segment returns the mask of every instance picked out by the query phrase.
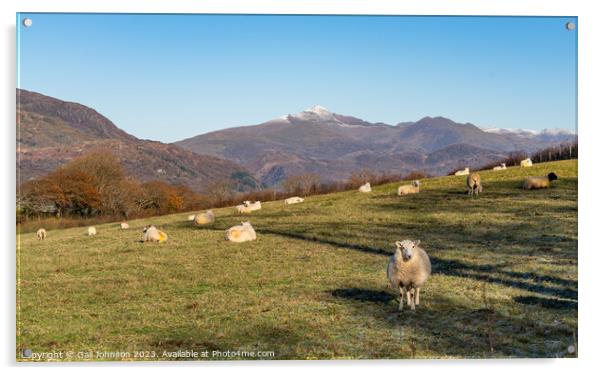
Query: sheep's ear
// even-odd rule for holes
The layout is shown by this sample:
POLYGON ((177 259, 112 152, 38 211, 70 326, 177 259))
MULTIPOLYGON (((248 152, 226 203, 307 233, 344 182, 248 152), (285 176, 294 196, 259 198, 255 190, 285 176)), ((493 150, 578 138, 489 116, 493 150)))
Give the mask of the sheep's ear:
POLYGON ((400 241, 396 241, 395 244, 397 248, 401 248, 402 247, 402 243, 400 241))
POLYGON ((421 242, 421 240, 416 240, 414 243, 415 248, 417 245, 418 247, 421 242))

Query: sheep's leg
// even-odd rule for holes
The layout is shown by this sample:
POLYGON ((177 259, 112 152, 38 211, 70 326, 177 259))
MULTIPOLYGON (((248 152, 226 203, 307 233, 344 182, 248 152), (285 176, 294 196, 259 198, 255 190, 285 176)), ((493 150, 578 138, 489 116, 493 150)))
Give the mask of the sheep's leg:
POLYGON ((404 292, 404 288, 400 286, 399 288, 400 296, 400 300, 398 310, 401 311, 403 310, 403 306, 404 292))
POLYGON ((419 296, 420 288, 416 288, 415 303, 415 305, 419 305, 419 296))
POLYGON ((411 309, 414 310, 415 310, 415 288, 408 288, 407 295, 408 302, 407 300, 407 302, 411 309))

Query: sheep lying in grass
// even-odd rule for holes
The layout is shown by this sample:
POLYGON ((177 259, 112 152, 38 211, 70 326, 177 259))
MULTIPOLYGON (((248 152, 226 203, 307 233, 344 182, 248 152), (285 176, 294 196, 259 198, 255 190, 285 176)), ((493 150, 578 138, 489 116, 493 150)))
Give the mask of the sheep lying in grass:
POLYGON ((88 227, 87 231, 87 235, 89 236, 93 236, 97 234, 95 227, 91 226, 89 227, 88 227))
POLYGON ((243 204, 245 206, 251 210, 252 211, 259 210, 263 207, 261 207, 261 202, 259 201, 252 202, 248 201, 244 201, 243 204))
POLYGON ((430 260, 427 254, 422 248, 418 247, 420 240, 416 241, 406 240, 395 242, 396 248, 394 255, 390 258, 387 269, 387 276, 391 287, 400 293, 399 311, 403 310, 403 303, 404 293, 407 297, 407 302, 411 309, 415 311, 415 306, 419 304, 419 298, 420 288, 424 285, 431 273, 431 265, 430 260))
POLYGON ((249 207, 248 207, 243 204, 239 205, 238 205, 235 207, 238 213, 250 213, 254 210, 249 207))
POLYGON ((470 171, 468 167, 462 170, 459 170, 454 173, 455 176, 460 176, 467 175, 471 172, 470 171))
POLYGON ((549 188, 552 181, 556 180, 559 178, 553 171, 546 176, 536 177, 528 177, 525 181, 522 188, 528 190, 535 189, 549 188))
POLYGON ((467 178, 467 181, 466 181, 468 189, 468 194, 472 196, 474 194, 478 195, 483 190, 482 187, 480 175, 478 173, 474 172, 475 173, 471 173, 467 178))
POLYGON ((38 241, 39 240, 44 240, 47 236, 47 231, 43 228, 39 228, 36 233, 38 241))
POLYGON ((225 235, 226 239, 230 241, 239 243, 243 242, 256 240, 256 235, 255 231, 250 222, 242 222, 241 225, 237 225, 230 228, 226 230, 225 235))
POLYGON ((196 216, 195 214, 190 214, 192 215, 188 215, 187 220, 190 221, 194 221, 194 220, 196 216))
POLYGON ((410 185, 403 185, 398 187, 397 195, 399 196, 411 194, 415 194, 419 193, 420 183, 417 179, 410 185))
POLYGON ((506 169, 506 165, 505 163, 501 163, 501 165, 493 167, 493 171, 505 170, 506 169))
POLYGON ((207 210, 206 212, 202 213, 198 213, 194 218, 194 223, 197 225, 204 225, 213 223, 215 221, 215 217, 213 211, 211 210, 207 210))
POLYGON ((161 243, 167 241, 167 237, 168 238, 166 233, 157 229, 154 225, 149 225, 151 226, 146 226, 143 230, 143 236, 142 241, 145 242, 156 242, 161 243))
POLYGON ((296 196, 295 197, 291 197, 284 200, 284 204, 287 205, 301 203, 305 200, 304 199, 300 197, 296 196))
POLYGON ((125 222, 121 222, 123 223, 120 223, 120 228, 123 229, 129 229, 129 224, 125 222))
POLYGON ((530 167, 532 166, 532 162, 530 158, 526 158, 528 159, 525 159, 520 162, 520 166, 523 167, 530 167))
POLYGON ((371 186, 369 182, 364 183, 366 184, 360 186, 358 190, 363 193, 367 193, 371 192, 371 186))

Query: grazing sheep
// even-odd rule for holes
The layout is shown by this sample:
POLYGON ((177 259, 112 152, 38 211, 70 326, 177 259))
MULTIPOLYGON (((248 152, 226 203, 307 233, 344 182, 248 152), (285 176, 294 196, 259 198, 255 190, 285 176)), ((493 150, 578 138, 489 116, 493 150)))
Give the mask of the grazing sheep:
POLYGON ((156 242, 161 243, 167 241, 167 237, 168 238, 166 233, 157 229, 154 225, 149 225, 151 226, 146 226, 143 230, 143 235, 142 242, 156 242))
POLYGON ((192 221, 194 220, 196 216, 195 214, 190 214, 192 215, 188 215, 188 221, 192 221))
POLYGON ((93 236, 97 234, 95 227, 91 226, 89 227, 88 227, 87 231, 87 235, 89 236, 93 236))
POLYGON ((256 235, 255 231, 250 222, 242 222, 241 225, 237 225, 230 228, 226 230, 225 234, 226 240, 239 243, 249 241, 256 240, 256 235))
POLYGON ((474 194, 478 195, 483 189, 482 190, 481 178, 479 174, 475 172, 472 172, 467 178, 466 182, 468 189, 468 194, 472 196, 474 194))
POLYGON ((454 173, 455 176, 460 176, 467 175, 471 172, 470 171, 468 167, 463 170, 459 170, 454 173))
POLYGON ((129 229, 129 224, 125 222, 123 222, 120 224, 120 228, 123 229, 129 229))
POLYGON ((43 228, 39 228, 36 233, 38 240, 44 240, 47 236, 47 231, 43 228))
POLYGON ((194 223, 197 225, 204 225, 213 223, 215 221, 215 217, 213 212, 212 210, 208 210, 204 213, 200 213, 196 215, 194 219, 194 223))
POLYGON ((493 171, 505 170, 506 169, 506 165, 505 163, 501 163, 501 165, 493 167, 493 171))
POLYGON ((528 159, 525 159, 520 162, 520 166, 523 167, 530 167, 532 166, 532 162, 530 158, 526 158, 528 159))
POLYGON ((303 198, 296 196, 295 197, 291 197, 284 200, 284 204, 287 205, 299 203, 303 202, 304 200, 303 198))
POLYGON ((371 186, 369 182, 366 182, 364 185, 360 186, 358 190, 363 193, 367 193, 371 192, 371 186))
POLYGON ((422 248, 418 247, 420 241, 403 240, 395 242, 396 248, 394 255, 390 258, 387 269, 387 275, 391 288, 399 291, 400 298, 399 311, 403 310, 403 303, 404 293, 407 297, 407 302, 411 309, 415 311, 415 306, 419 304, 419 295, 420 289, 424 284, 428 278, 431 272, 431 265, 430 260, 427 254, 422 248))
POLYGON ((553 171, 546 176, 536 177, 528 177, 525 181, 523 185, 523 189, 529 190, 534 189, 550 188, 551 181, 557 180, 559 178, 553 171))
POLYGON ((410 185, 403 185, 398 187, 397 195, 399 196, 419 193, 420 183, 417 179, 410 185))

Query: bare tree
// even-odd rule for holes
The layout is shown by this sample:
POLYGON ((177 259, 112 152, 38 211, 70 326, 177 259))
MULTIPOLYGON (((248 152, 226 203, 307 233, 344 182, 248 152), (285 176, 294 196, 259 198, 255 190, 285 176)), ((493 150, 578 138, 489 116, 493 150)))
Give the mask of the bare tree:
POLYGON ((287 179, 282 182, 282 186, 285 191, 289 194, 308 195, 319 188, 321 180, 319 175, 311 173, 305 173, 307 174, 302 174, 288 177, 287 179))
POLYGON ((375 173, 368 169, 361 169, 363 170, 356 171, 352 173, 348 180, 348 184, 352 187, 358 187, 366 183, 366 182, 370 182, 374 183, 376 177, 375 173))
POLYGON ((206 189, 206 193, 209 197, 214 203, 214 205, 218 205, 232 197, 232 181, 224 179, 221 180, 217 180, 209 184, 206 189))

